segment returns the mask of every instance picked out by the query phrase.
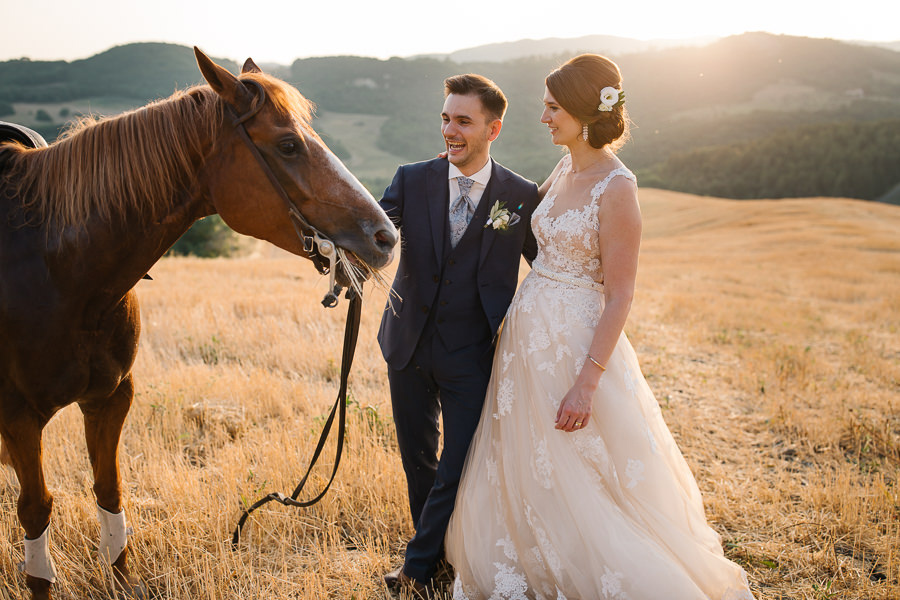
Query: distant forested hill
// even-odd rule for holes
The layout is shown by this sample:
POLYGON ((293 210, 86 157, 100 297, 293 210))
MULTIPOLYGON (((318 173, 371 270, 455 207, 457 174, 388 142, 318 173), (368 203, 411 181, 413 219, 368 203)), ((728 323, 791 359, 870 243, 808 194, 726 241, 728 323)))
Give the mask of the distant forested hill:
MULTIPOLYGON (((900 117, 900 52, 828 40, 755 33, 725 38, 703 47, 671 48, 611 56, 622 68, 633 127, 631 140, 620 155, 638 173, 643 183, 689 192, 708 193, 713 171, 726 180, 715 185, 717 195, 739 198, 795 196, 799 180, 806 195, 881 198, 900 183, 900 167, 892 150, 900 117), (854 163, 854 176, 837 179, 820 175, 854 163), (745 175, 757 168, 769 184, 745 175), (779 157, 769 167, 757 154, 779 157), (859 159, 880 154, 880 163, 859 159), (768 171, 777 167, 778 178, 768 171)), ((381 60, 356 57, 303 58, 279 72, 316 103, 322 113, 380 116, 377 148, 404 161, 429 159, 442 149, 439 122, 443 79, 450 74, 475 71, 496 80, 510 98, 510 108, 494 153, 499 161, 536 181, 545 178, 560 157, 560 150, 550 144, 546 127, 539 123, 544 76, 569 56, 523 58, 502 62, 459 63, 431 58, 381 60)), ((23 103, 58 102, 84 96, 115 95, 134 99, 135 106, 201 80, 189 48, 162 44, 136 44, 118 47, 80 62, 9 61, 0 64, 0 106, 11 121, 23 103)), ((345 157, 360 151, 353 136, 330 136, 345 157)), ((360 174, 377 195, 391 171, 360 174)), ((223 61, 236 73, 237 63, 223 61)))
POLYGON ((882 198, 900 179, 900 120, 870 122, 846 122, 800 127, 748 142, 695 150, 670 156, 663 164, 645 174, 644 183, 652 186, 680 190, 690 189, 697 194, 729 198, 767 198, 820 196, 822 190, 832 191, 830 195, 874 200, 882 198))
MULTIPOLYGON (((167 96, 175 91, 202 81, 192 50, 183 46, 163 43, 142 43, 118 46, 89 58, 70 62, 60 61, 34 61, 23 59, 0 62, 0 101, 13 102, 56 102, 100 96, 115 96, 134 99, 140 103, 167 96)), ((238 67, 236 62, 226 59, 214 59, 234 72, 238 67)))

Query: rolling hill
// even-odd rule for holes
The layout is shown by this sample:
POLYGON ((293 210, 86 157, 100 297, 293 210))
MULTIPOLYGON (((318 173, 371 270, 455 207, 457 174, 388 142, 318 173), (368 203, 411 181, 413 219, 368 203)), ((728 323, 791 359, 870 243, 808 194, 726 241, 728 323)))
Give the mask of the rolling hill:
MULTIPOLYGON (((621 152, 622 159, 650 184, 688 192, 707 193, 709 183, 686 173, 673 177, 671 164, 723 152, 751 156, 759 145, 777 145, 780 140, 821 128, 813 137, 825 140, 830 127, 879 122, 888 131, 877 139, 894 139, 900 118, 900 51, 829 40, 754 33, 720 39, 704 46, 652 48, 601 35, 575 40, 587 50, 610 53, 622 68, 633 127, 631 141, 621 152)), ((392 174, 389 164, 430 158, 443 147, 436 116, 442 101, 442 79, 452 74, 469 71, 482 73, 500 83, 510 100, 510 109, 494 154, 501 162, 534 180, 542 181, 559 158, 559 150, 549 143, 545 128, 538 121, 544 76, 569 56, 570 52, 497 61, 456 62, 450 58, 379 59, 346 56, 302 59, 277 71, 318 104, 323 117, 320 126, 352 164, 355 154, 372 155, 373 146, 386 161, 366 164, 359 176, 377 195, 392 174), (380 126, 376 133, 366 128, 361 137, 341 119, 356 123, 362 115, 377 118, 380 126)), ((135 44, 115 48, 85 60, 68 63, 19 60, 0 63, 0 111, 4 103, 15 111, 2 118, 36 127, 52 139, 69 115, 91 107, 135 106, 200 80, 189 48, 162 44, 135 44)), ((900 164, 893 170, 893 147, 866 149, 885 158, 889 166, 873 171, 866 186, 850 187, 833 186, 825 177, 815 188, 804 188, 804 195, 880 198, 900 182, 900 164)), ((811 164, 824 171, 840 170, 847 149, 833 137, 823 159, 804 149, 778 163, 786 178, 813 179, 804 171, 811 164)), ((761 192, 750 186, 717 191, 735 197, 758 197, 761 192)), ((735 181, 744 179, 739 161, 717 176, 735 181)), ((789 185, 764 191, 766 197, 795 196, 789 185)), ((560 47, 526 40, 519 45, 551 50, 560 47)), ((458 60, 484 58, 486 53, 458 54, 458 60)), ((225 61, 235 71, 238 64, 225 61)))

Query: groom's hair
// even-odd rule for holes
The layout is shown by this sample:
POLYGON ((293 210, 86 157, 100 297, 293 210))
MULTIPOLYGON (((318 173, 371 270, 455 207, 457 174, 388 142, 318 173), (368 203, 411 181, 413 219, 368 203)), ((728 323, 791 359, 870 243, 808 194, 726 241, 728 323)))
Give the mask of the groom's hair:
POLYGON ((475 74, 463 74, 450 77, 444 80, 444 93, 445 99, 449 94, 466 95, 475 95, 479 97, 485 113, 491 121, 495 119, 503 120, 508 104, 507 99, 497 84, 483 76, 475 74))

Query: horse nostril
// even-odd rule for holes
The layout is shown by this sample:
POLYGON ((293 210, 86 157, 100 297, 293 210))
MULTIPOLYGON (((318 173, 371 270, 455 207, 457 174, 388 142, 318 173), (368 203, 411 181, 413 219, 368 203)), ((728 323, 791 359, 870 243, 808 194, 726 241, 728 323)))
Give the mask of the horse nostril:
POLYGON ((383 229, 376 232, 375 237, 376 244, 387 249, 393 248, 396 244, 398 239, 398 233, 383 229))

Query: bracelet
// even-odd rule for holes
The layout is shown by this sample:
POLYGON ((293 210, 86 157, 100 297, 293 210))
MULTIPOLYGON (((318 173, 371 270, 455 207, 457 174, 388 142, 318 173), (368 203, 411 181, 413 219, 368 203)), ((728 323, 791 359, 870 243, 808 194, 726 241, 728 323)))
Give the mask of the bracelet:
POLYGON ((601 371, 606 371, 606 367, 599 362, 595 359, 589 354, 588 353, 587 357, 592 363, 601 369, 601 371))

